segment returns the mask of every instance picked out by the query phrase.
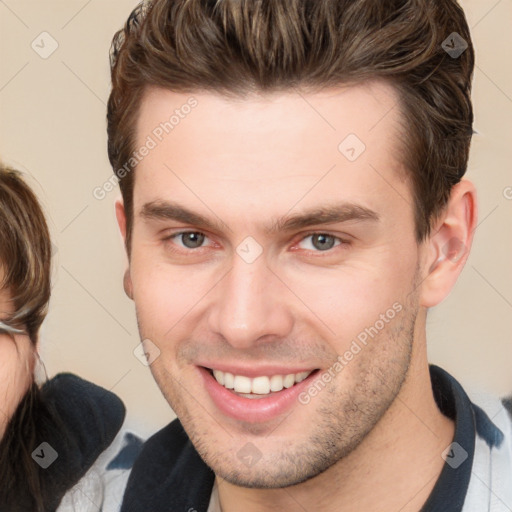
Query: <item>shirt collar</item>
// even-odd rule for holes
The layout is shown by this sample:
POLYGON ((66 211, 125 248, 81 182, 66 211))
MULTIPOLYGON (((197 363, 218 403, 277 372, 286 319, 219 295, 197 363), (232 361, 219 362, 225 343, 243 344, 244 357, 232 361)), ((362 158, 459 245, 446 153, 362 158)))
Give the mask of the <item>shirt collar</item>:
POLYGON ((475 417, 472 403, 460 384, 444 370, 434 365, 430 365, 430 373, 434 398, 441 412, 455 422, 455 431, 453 441, 442 454, 445 463, 436 483, 429 497, 423 506, 420 512, 458 512, 462 511, 471 475, 475 448, 475 438, 476 432, 475 417))

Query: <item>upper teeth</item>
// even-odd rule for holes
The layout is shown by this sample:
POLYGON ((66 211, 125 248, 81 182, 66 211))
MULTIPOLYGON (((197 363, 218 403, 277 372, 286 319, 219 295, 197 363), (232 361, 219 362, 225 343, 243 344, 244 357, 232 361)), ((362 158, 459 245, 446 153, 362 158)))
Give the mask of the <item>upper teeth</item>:
POLYGON ((250 378, 246 376, 236 375, 218 370, 213 370, 214 376, 218 383, 228 389, 232 389, 236 392, 241 393, 269 394, 271 391, 274 392, 280 391, 284 388, 290 388, 296 383, 300 382, 309 376, 312 371, 306 371, 294 374, 266 376, 259 376, 254 378, 250 378))

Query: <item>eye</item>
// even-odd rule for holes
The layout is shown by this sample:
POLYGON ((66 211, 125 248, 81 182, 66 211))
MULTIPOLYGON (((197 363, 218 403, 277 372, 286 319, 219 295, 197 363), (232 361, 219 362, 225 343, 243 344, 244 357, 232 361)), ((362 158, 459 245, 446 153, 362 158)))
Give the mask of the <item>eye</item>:
MULTIPOLYGON (((327 252, 337 246, 344 245, 349 245, 349 242, 328 233, 314 232, 306 235, 301 239, 297 245, 299 248, 315 252, 327 252)), ((204 233, 196 231, 182 231, 168 236, 163 239, 164 242, 172 241, 172 245, 178 246, 177 250, 182 249, 196 250, 202 248, 205 241, 210 239, 204 233)))
POLYGON ((201 247, 205 239, 207 239, 206 235, 200 232, 192 231, 185 231, 183 232, 176 233, 165 238, 164 241, 173 240, 177 240, 181 243, 176 244, 186 249, 197 249, 201 247))
POLYGON ((310 250, 317 252, 326 252, 336 246, 343 244, 349 244, 340 238, 333 235, 326 233, 310 233, 303 238, 299 243, 298 246, 303 249, 310 250), (306 245, 301 247, 300 247, 302 243, 306 245), (306 242, 306 241, 310 239, 310 242, 306 242))

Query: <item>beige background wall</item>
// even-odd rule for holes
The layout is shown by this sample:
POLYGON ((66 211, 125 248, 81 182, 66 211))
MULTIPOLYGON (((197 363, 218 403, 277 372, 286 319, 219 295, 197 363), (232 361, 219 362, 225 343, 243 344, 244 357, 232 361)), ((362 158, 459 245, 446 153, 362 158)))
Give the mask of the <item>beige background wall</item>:
MULTIPOLYGON (((0 0, 0 158, 25 172, 46 208, 56 249, 53 296, 50 313, 42 331, 42 353, 49 375, 69 370, 118 393, 128 406, 130 422, 144 435, 167 423, 174 415, 161 396, 149 372, 132 353, 139 341, 133 305, 123 294, 122 281, 125 259, 115 221, 113 204, 118 195, 118 188, 101 201, 93 197, 92 189, 103 184, 111 174, 106 151, 105 111, 109 90, 108 51, 112 35, 122 25, 136 2, 132 0, 0 0), (42 56, 58 43, 56 51, 44 59, 31 47, 32 41, 42 56)), ((480 220, 473 251, 455 290, 443 304, 429 313, 428 333, 431 361, 441 365, 467 385, 482 387, 497 394, 512 393, 512 74, 509 49, 512 45, 512 0, 463 0, 478 56, 474 83, 475 127, 479 134, 474 137, 468 175, 479 188, 480 220)))

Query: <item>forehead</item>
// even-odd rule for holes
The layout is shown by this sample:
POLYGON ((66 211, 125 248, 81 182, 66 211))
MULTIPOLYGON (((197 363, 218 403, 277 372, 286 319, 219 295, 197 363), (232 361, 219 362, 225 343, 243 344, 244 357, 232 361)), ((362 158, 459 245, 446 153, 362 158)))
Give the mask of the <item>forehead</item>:
POLYGON ((206 150, 226 146, 233 150, 234 143, 242 143, 238 150, 258 149, 260 153, 277 146, 283 149, 293 149, 293 153, 300 153, 303 148, 294 146, 298 138, 304 136, 311 138, 311 142, 317 144, 323 140, 324 146, 336 149, 340 138, 352 132, 371 147, 385 136, 387 144, 398 134, 400 118, 397 93, 391 85, 381 81, 372 81, 365 84, 349 85, 311 93, 292 90, 283 93, 259 94, 228 98, 218 94, 201 92, 177 93, 162 88, 148 87, 142 97, 136 128, 137 147, 142 147, 149 136, 160 146, 172 146, 173 139, 178 145, 189 140, 198 149, 206 150), (270 145, 266 148, 258 147, 258 143, 265 138, 270 145), (201 139, 199 149, 194 136, 201 139))
POLYGON ((262 96, 256 95, 234 99, 211 93, 177 93, 157 88, 148 88, 142 100, 136 130, 136 150, 146 155, 139 158, 135 174, 135 209, 150 200, 166 199, 170 196, 201 206, 200 198, 209 198, 218 208, 228 203, 238 212, 256 211, 264 202, 269 210, 291 208, 295 202, 313 205, 329 196, 362 202, 383 201, 382 192, 390 193, 389 180, 403 181, 400 169, 400 116, 397 96, 391 86, 381 82, 373 82, 366 85, 346 86, 314 93, 296 91, 262 96))

